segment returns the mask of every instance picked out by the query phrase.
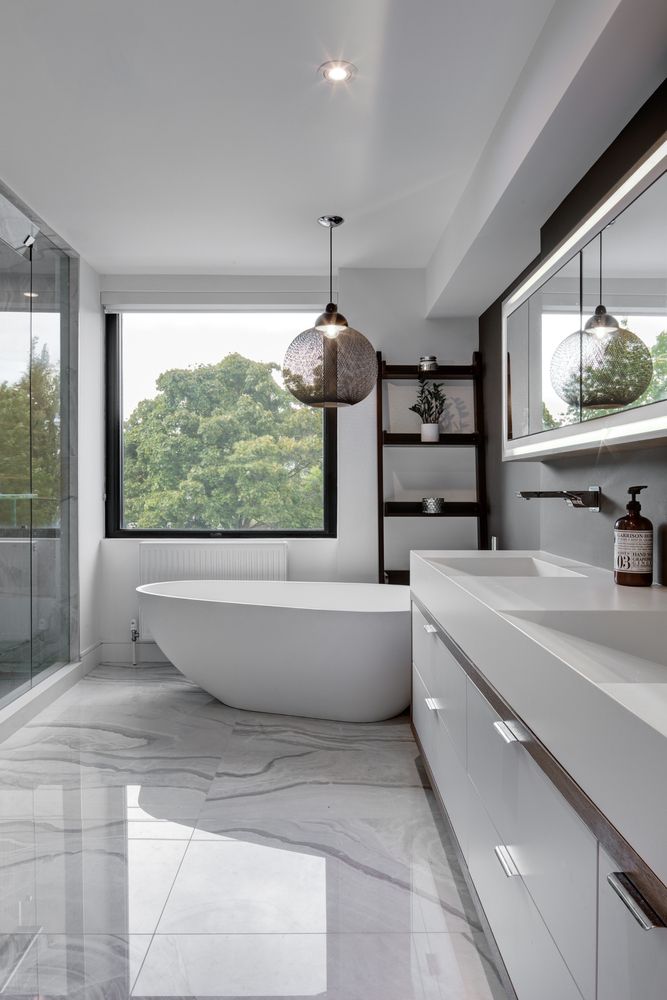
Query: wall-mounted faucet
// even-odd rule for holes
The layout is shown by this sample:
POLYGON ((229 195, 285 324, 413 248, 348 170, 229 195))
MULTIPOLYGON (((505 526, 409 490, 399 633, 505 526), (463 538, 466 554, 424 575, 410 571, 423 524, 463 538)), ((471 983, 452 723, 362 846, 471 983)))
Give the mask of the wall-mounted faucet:
POLYGON ((599 512, 601 508, 601 486, 590 486, 587 491, 575 490, 540 491, 519 491, 516 496, 527 500, 532 499, 557 498, 565 500, 568 505, 574 508, 587 509, 592 512, 599 512))

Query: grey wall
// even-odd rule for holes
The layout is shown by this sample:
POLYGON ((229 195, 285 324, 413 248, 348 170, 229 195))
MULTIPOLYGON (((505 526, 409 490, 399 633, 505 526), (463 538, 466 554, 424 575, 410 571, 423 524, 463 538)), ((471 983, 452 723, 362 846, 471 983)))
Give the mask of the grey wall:
POLYGON ((665 542, 667 530, 667 446, 614 452, 606 449, 593 456, 577 456, 541 464, 541 489, 586 488, 590 485, 601 485, 603 492, 603 507, 600 515, 571 509, 562 501, 536 501, 541 507, 540 543, 542 548, 610 569, 613 563, 613 528, 615 519, 625 513, 628 485, 649 484, 642 497, 642 512, 654 522, 656 547, 654 579, 667 585, 665 542))
POLYGON ((520 501, 515 496, 517 490, 540 489, 540 463, 502 463, 501 305, 499 300, 479 318, 479 343, 484 365, 484 396, 487 476, 487 492, 489 504, 489 536, 497 536, 499 548, 510 549, 540 549, 540 518, 539 503, 520 501))
MULTIPOLYGON (((642 503, 643 513, 653 521, 656 535, 655 580, 667 585, 667 446, 642 448, 604 449, 594 455, 557 457, 546 462, 502 462, 501 379, 501 302, 523 278, 523 273, 479 319, 480 346, 485 366, 484 384, 487 444, 487 485, 489 500, 489 533, 497 536, 500 548, 539 548, 607 568, 613 567, 613 523, 624 512, 629 485, 649 484, 642 503), (599 514, 569 508, 562 500, 523 501, 514 496, 520 489, 585 489, 590 485, 601 485, 603 493, 603 511, 599 514)), ((527 264, 525 275, 576 225, 665 131, 664 101, 667 96, 667 84, 662 85, 613 143, 541 229, 541 256, 527 264)))

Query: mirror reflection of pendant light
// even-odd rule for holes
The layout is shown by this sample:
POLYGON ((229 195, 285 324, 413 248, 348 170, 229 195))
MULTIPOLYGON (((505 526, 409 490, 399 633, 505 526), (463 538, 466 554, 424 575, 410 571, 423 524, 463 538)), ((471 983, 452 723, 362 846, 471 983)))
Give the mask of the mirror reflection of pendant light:
MULTIPOLYGON (((653 364, 650 352, 642 340, 630 330, 619 326, 618 321, 607 312, 604 305, 600 303, 581 331, 577 331, 564 339, 553 354, 550 367, 551 383, 558 396, 571 406, 587 409, 611 409, 625 407, 636 401, 650 385, 653 375, 653 364)), ((600 299, 602 299, 602 233, 600 233, 600 299)))
POLYGON ((317 221, 329 229, 329 302, 324 311, 317 319, 314 327, 299 334, 288 347, 283 364, 283 376, 286 388, 302 403, 316 408, 342 407, 356 404, 368 396, 377 381, 377 359, 373 347, 363 334, 349 326, 346 319, 333 300, 332 232, 344 222, 343 217, 326 215, 317 221))
POLYGON ((605 306, 602 303, 602 233, 601 231, 598 238, 599 242, 599 300, 600 304, 596 307, 594 315, 589 318, 584 327, 584 331, 600 335, 615 333, 619 330, 619 324, 615 317, 608 313, 605 306))

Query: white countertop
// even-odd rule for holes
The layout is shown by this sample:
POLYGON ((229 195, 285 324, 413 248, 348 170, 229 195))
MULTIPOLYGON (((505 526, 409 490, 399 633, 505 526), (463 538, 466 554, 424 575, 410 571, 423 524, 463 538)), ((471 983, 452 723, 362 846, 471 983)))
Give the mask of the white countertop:
POLYGON ((667 657, 667 587, 631 588, 614 585, 612 572, 545 552, 420 551, 411 553, 411 589, 505 699, 616 826, 661 879, 667 884, 667 657), (477 575, 478 570, 494 574, 497 567, 512 573, 515 567, 532 575, 477 575), (568 575, 540 575, 560 571, 568 575))

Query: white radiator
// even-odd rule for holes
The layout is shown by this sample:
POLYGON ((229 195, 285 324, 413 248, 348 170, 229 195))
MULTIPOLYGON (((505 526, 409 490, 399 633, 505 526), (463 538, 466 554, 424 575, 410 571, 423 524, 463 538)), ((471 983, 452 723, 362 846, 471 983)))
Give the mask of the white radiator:
MULTIPOLYGON (((218 541, 189 542, 151 541, 141 542, 139 548, 139 576, 141 585, 163 581, 207 579, 254 580, 287 580, 287 542, 261 541, 252 542, 218 541)), ((152 639, 151 632, 140 612, 140 634, 142 639, 152 639)))

